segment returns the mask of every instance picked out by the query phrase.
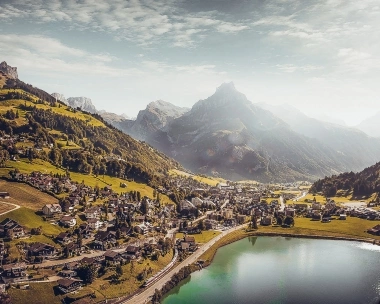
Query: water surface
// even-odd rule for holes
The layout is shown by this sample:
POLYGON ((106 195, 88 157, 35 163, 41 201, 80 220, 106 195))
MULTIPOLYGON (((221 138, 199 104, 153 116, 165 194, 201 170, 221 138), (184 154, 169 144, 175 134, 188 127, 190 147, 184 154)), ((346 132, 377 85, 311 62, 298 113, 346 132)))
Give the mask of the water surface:
POLYGON ((245 303, 293 304, 302 303, 319 304, 336 303, 359 304, 378 304, 380 297, 380 246, 355 242, 311 239, 305 239, 274 237, 249 237, 219 249, 211 265, 203 270, 196 272, 169 293, 163 300, 163 304, 180 304, 245 303))

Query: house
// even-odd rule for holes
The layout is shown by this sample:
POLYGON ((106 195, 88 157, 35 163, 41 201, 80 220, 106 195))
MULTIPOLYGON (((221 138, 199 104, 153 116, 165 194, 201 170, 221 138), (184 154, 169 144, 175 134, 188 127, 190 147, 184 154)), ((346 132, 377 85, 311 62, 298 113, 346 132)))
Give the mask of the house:
POLYGON ((25 273, 26 268, 26 264, 23 262, 19 263, 18 263, 3 265, 2 267, 3 269, 2 278, 5 283, 8 283, 20 281, 26 279, 26 271, 25 273))
POLYGON ((43 214, 47 216, 53 216, 51 215, 62 213, 62 209, 60 205, 58 204, 46 204, 42 209, 43 214))
POLYGON ((116 239, 115 232, 111 231, 98 231, 96 234, 92 243, 92 247, 95 249, 101 250, 105 250, 106 248, 113 247, 117 244, 116 239))
POLYGON ((102 223, 99 219, 95 218, 89 218, 87 221, 89 227, 94 230, 98 230, 101 227, 102 223))
POLYGON ((140 255, 140 248, 138 246, 128 245, 126 249, 124 255, 126 258, 131 259, 135 259, 139 257, 140 255))
POLYGON ((291 208, 285 208, 285 216, 289 216, 294 217, 295 215, 295 209, 291 208))
POLYGON ((75 217, 66 215, 64 216, 60 219, 60 223, 65 227, 74 227, 76 225, 76 221, 75 217))
POLYGON ((14 220, 13 220, 9 218, 5 218, 0 224, 0 237, 8 237, 12 239, 22 237, 26 235, 26 232, 24 228, 14 220))
POLYGON ((140 234, 145 235, 152 230, 152 225, 150 223, 146 222, 147 223, 143 223, 138 225, 134 227, 135 232, 136 232, 140 234))
POLYGON ((37 257, 35 256, 42 257, 50 257, 56 255, 56 250, 54 246, 48 244, 37 242, 30 244, 27 248, 28 256, 33 257, 31 256, 37 257))
POLYGON ((100 208, 96 207, 92 207, 87 209, 86 209, 85 213, 86 219, 93 219, 100 218, 101 213, 100 208))
POLYGON ((113 264, 119 264, 122 259, 122 257, 120 253, 115 251, 109 250, 110 251, 106 251, 104 254, 105 261, 107 261, 113 264))
POLYGON ((263 226, 267 226, 272 225, 272 217, 270 216, 265 216, 261 218, 260 224, 263 226))
POLYGON ((77 243, 71 242, 72 243, 68 243, 65 247, 64 252, 67 252, 68 256, 73 256, 81 253, 82 252, 82 248, 77 243))
POLYGON ((71 237, 70 233, 65 232, 61 232, 60 234, 56 236, 55 241, 60 244, 66 244, 70 242, 71 241, 71 237))
POLYGON ((78 290, 82 285, 81 281, 80 280, 76 280, 64 278, 65 279, 62 279, 58 280, 58 287, 64 294, 78 290))
POLYGON ((191 236, 184 236, 184 242, 189 243, 189 245, 195 245, 195 237, 191 236))
POLYGON ((375 235, 380 235, 380 225, 377 225, 372 228, 367 230, 368 233, 375 235))

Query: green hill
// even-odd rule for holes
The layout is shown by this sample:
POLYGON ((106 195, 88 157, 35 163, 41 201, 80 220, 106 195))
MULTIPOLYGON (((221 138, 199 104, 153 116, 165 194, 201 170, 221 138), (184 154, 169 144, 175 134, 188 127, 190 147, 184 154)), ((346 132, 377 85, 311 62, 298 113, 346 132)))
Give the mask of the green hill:
POLYGON ((104 176, 102 175, 147 183, 154 187, 165 174, 171 169, 180 168, 179 164, 145 143, 137 141, 106 123, 99 115, 95 115, 71 108, 58 101, 46 92, 27 84, 17 79, 6 79, 5 84, 0 90, 0 135, 3 139, 0 154, 0 166, 4 166, 5 162, 11 158, 26 158, 30 160, 37 159, 49 162, 55 166, 85 175, 104 176))

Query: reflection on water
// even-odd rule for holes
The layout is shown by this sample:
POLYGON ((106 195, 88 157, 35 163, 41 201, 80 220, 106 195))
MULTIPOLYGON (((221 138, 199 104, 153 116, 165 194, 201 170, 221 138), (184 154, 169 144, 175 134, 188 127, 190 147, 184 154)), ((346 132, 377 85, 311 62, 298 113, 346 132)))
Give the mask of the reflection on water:
POLYGON ((341 241, 271 237, 249 237, 219 249, 212 264, 207 268, 192 274, 190 279, 170 292, 164 300, 163 304, 182 303, 186 304, 201 303, 240 303, 287 303, 291 304, 304 303, 320 304, 333 303, 371 304, 378 302, 380 291, 380 246, 351 242, 341 241))

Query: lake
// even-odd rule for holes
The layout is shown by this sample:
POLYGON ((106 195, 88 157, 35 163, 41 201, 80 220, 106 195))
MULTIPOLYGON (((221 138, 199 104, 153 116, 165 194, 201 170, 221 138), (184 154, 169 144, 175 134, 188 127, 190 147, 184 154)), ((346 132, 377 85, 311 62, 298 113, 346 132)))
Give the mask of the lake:
POLYGON ((248 237, 219 249, 211 265, 193 274, 165 296, 163 304, 177 304, 246 303, 295 304, 299 303, 322 304, 330 303, 369 304, 379 303, 380 296, 380 246, 356 242, 313 239, 307 239, 276 237, 248 237))

